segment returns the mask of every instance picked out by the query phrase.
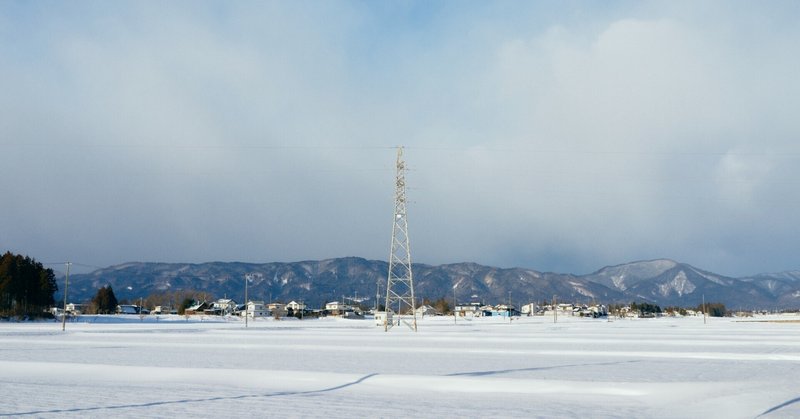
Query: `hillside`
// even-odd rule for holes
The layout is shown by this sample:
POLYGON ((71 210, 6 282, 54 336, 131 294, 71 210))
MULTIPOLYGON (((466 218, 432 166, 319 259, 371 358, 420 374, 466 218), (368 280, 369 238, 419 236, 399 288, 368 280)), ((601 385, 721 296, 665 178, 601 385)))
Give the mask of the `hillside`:
MULTIPOLYGON (((436 265, 414 264, 415 289, 417 297, 435 299, 443 297, 452 302, 454 290, 458 301, 466 301, 472 294, 489 303, 510 302, 516 305, 533 301, 549 300, 556 295, 561 301, 610 303, 617 302, 646 301, 661 305, 696 306, 704 295, 707 302, 722 302, 730 308, 758 309, 800 308, 800 271, 757 275, 744 278, 730 278, 667 259, 660 259, 606 267, 587 275, 548 273, 522 268, 499 268, 470 263, 436 265)), ((303 300, 313 307, 344 297, 358 298, 367 306, 374 305, 376 292, 384 293, 387 262, 347 257, 318 261, 260 263, 214 262, 196 264, 166 263, 127 263, 98 270, 91 273, 71 276, 70 301, 88 301, 100 286, 111 285, 119 299, 134 300, 158 292, 182 290, 206 291, 213 298, 227 297, 243 300, 245 275, 250 275, 249 294, 251 298, 275 301, 303 300)))

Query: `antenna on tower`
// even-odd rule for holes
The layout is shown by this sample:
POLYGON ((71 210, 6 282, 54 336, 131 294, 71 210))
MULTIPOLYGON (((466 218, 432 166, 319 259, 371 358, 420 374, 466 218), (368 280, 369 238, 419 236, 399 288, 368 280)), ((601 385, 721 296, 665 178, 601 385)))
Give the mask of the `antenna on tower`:
POLYGON ((395 324, 406 323, 413 331, 417 331, 411 259, 406 208, 406 200, 405 163, 403 159, 403 147, 398 147, 397 154, 395 192, 395 203, 390 256, 387 283, 384 326, 386 332, 395 324))

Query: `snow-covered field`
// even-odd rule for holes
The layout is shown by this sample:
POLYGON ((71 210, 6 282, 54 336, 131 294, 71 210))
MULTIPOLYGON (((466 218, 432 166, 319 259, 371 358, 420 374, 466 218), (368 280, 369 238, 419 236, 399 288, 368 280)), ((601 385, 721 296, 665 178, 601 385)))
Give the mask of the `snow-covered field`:
POLYGON ((0 416, 27 417, 350 417, 663 417, 800 417, 800 323, 744 322, 733 319, 711 319, 704 326, 702 318, 603 320, 571 318, 525 318, 512 322, 488 318, 454 323, 452 318, 424 318, 416 334, 401 326, 386 333, 369 320, 252 320, 246 330, 241 320, 187 321, 181 317, 148 317, 144 322, 135 316, 83 317, 62 333, 60 323, 0 323, 0 416))

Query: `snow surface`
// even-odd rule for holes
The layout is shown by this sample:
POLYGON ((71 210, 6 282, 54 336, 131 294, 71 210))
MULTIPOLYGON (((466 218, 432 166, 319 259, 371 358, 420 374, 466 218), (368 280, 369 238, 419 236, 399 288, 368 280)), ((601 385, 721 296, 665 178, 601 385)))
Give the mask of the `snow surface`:
MULTIPOLYGON (((500 416, 533 417, 800 417, 800 322, 742 322, 735 319, 712 319, 704 326, 702 317, 616 320, 612 321, 561 317, 554 325, 552 318, 534 317, 511 321, 495 318, 468 320, 442 317, 421 319, 417 334, 402 326, 386 333, 369 320, 251 320, 247 329, 239 319, 210 318, 190 321, 178 316, 85 316, 62 332, 60 323, 0 323, 0 417, 227 417, 243 414, 259 417, 485 417, 500 416)), ((798 315, 779 319, 800 321, 798 315)))
POLYGON ((661 295, 667 297, 672 290, 680 296, 692 293, 696 288, 694 284, 689 280, 685 272, 682 270, 669 282, 659 285, 661 295))
POLYGON ((624 291, 628 288, 627 279, 631 277, 640 279, 653 278, 658 276, 678 265, 678 263, 674 261, 666 259, 657 259, 659 260, 643 261, 637 262, 611 267, 604 268, 600 273, 601 276, 605 276, 610 278, 615 287, 624 291))

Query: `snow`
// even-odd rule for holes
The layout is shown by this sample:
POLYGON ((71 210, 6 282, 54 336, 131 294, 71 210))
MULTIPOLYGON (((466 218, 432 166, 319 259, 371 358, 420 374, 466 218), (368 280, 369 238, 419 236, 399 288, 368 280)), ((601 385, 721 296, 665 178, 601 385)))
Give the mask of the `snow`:
POLYGON ((624 281, 625 277, 624 273, 623 275, 613 276, 611 277, 613 285, 617 288, 623 291, 625 291, 627 288, 624 281))
POLYGON ((642 278, 650 278, 658 276, 678 265, 678 263, 672 260, 664 259, 660 259, 656 260, 635 262, 621 266, 623 271, 622 274, 626 274, 630 276, 642 278))
POLYGON ((728 280, 724 280, 720 278, 717 276, 708 274, 703 272, 696 269, 693 269, 694 272, 702 277, 706 278, 710 281, 720 285, 730 285, 732 281, 728 280))
POLYGON ((711 319, 704 325, 702 317, 608 320, 559 317, 557 322, 543 316, 513 320, 489 318, 472 320, 428 317, 420 320, 417 334, 401 326, 385 332, 370 320, 250 320, 248 329, 240 319, 211 317, 189 320, 179 316, 85 316, 62 332, 60 323, 0 323, 0 416, 55 417, 178 417, 246 414, 273 417, 440 417, 500 415, 526 417, 759 417, 800 417, 800 400, 795 379, 800 375, 800 316, 774 317, 797 322, 756 322, 751 319, 711 319))
POLYGON ((666 259, 658 259, 660 260, 643 261, 611 267, 604 268, 599 274, 602 277, 606 277, 610 279, 614 287, 624 291, 629 288, 629 284, 625 281, 632 277, 634 281, 643 279, 656 277, 673 268, 678 265, 677 262, 666 259))
POLYGON ((680 296, 692 293, 696 288, 694 284, 689 280, 685 272, 682 270, 669 282, 659 285, 659 289, 662 296, 668 296, 673 291, 680 296))
POLYGON ((569 282, 569 283, 575 291, 582 295, 586 297, 593 298, 595 298, 595 295, 590 291, 583 287, 582 284, 576 282, 570 281, 569 282))

